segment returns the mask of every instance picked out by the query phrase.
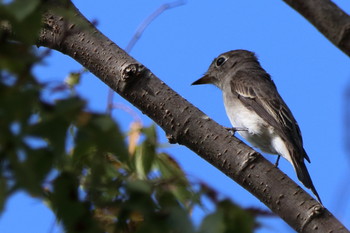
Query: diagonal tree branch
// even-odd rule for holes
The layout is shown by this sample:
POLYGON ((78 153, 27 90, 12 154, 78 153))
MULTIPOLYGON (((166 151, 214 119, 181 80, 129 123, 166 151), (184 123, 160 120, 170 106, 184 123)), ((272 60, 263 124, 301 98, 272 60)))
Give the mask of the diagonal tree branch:
POLYGON ((93 24, 87 21, 72 4, 61 5, 56 1, 49 1, 51 10, 44 15, 44 23, 39 40, 38 45, 51 48, 68 55, 83 65, 115 91, 126 99, 155 121, 165 131, 170 142, 184 145, 195 152, 225 174, 234 180, 258 198, 296 230, 300 232, 349 232, 346 228, 327 210, 277 168, 237 138, 231 136, 229 132, 192 105, 155 76, 146 68, 130 56, 96 29, 93 24), (74 14, 59 15, 58 13, 72 9, 74 14))
POLYGON ((327 38, 336 46, 346 54, 350 57, 350 16, 343 11, 336 5, 332 1, 328 0, 283 0, 285 2, 303 16, 312 24, 327 38))

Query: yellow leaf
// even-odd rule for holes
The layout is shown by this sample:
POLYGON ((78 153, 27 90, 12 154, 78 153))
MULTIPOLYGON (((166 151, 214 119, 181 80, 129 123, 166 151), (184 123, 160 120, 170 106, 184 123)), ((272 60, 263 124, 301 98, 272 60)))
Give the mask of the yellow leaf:
POLYGON ((135 150, 139 140, 141 134, 142 124, 140 121, 134 121, 136 122, 132 122, 130 128, 128 140, 129 140, 129 145, 128 150, 130 155, 133 155, 135 152, 135 150))

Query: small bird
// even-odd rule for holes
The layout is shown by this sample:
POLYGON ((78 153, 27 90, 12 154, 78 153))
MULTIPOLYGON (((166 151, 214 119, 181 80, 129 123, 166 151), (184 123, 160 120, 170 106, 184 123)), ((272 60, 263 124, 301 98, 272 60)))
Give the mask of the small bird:
POLYGON ((301 133, 298 125, 290 110, 282 98, 279 94, 275 85, 269 74, 263 69, 254 53, 246 50, 232 50, 218 56, 211 64, 208 70, 203 77, 192 83, 192 85, 207 84, 213 84, 222 90, 224 103, 226 111, 234 130, 238 131, 240 135, 254 146, 259 148, 264 152, 271 154, 277 154, 276 167, 281 156, 288 160, 293 166, 299 180, 314 193, 320 203, 322 203, 309 174, 304 162, 305 158, 310 164, 310 160, 303 147, 303 143, 301 133))

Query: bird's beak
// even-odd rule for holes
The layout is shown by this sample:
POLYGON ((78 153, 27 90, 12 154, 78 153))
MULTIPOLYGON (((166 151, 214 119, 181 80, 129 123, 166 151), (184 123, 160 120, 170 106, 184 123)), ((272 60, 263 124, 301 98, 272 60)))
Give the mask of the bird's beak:
POLYGON ((208 84, 212 83, 212 80, 211 76, 207 75, 204 76, 191 84, 192 85, 208 84))

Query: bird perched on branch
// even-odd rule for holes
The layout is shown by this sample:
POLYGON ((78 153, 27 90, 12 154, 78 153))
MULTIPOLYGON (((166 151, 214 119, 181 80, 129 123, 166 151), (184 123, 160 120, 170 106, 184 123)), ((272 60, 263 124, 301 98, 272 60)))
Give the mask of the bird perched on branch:
POLYGON ((239 134, 254 146, 259 148, 264 152, 278 155, 276 167, 281 156, 288 160, 293 166, 296 172, 298 178, 309 190, 310 188, 321 204, 320 198, 314 186, 303 159, 311 162, 303 147, 303 143, 301 133, 298 125, 290 110, 279 94, 275 85, 270 76, 261 66, 254 53, 246 50, 234 50, 219 55, 211 64, 208 70, 204 76, 191 85, 208 84, 213 84, 222 90, 225 108, 231 123, 238 130, 239 134))

